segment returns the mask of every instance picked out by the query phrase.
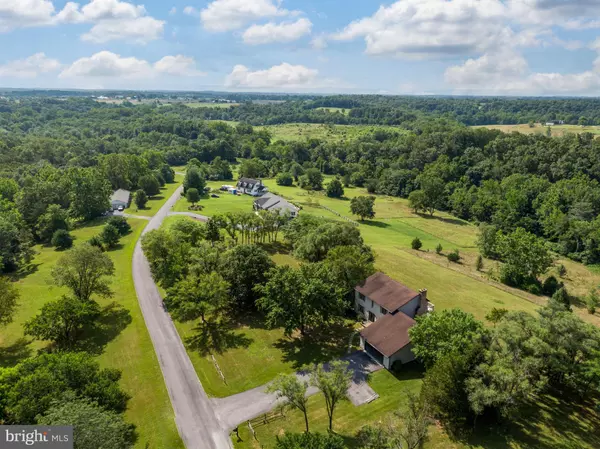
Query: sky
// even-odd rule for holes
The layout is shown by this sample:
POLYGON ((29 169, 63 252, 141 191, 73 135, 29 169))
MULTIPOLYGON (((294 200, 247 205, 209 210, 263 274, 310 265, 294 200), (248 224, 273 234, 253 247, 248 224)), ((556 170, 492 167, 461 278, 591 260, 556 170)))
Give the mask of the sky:
POLYGON ((0 86, 18 88, 65 88, 165 90, 407 94, 600 96, 600 0, 401 0, 382 3, 370 0, 82 0, 78 3, 64 0, 0 0, 0 86))

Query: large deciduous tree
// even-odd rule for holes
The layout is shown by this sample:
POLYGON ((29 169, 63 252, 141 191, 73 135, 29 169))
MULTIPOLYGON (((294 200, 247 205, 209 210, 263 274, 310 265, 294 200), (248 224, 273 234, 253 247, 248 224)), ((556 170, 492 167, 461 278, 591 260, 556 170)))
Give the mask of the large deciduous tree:
POLYGON ((96 294, 103 297, 110 297, 112 293, 109 286, 111 282, 107 278, 114 275, 114 265, 111 259, 98 248, 85 243, 75 247, 62 256, 52 271, 52 275, 56 284, 60 286, 65 286, 69 288, 77 299, 84 301, 89 301, 92 295, 96 294))
POLYGON ((179 321, 185 322, 195 320, 200 318, 204 324, 207 320, 207 315, 214 315, 223 310, 229 303, 229 285, 220 274, 214 272, 206 274, 191 275, 179 281, 172 287, 168 290, 168 294, 165 302, 171 314, 179 321))
POLYGON ((138 182, 138 187, 145 192, 148 197, 152 197, 158 195, 160 192, 160 184, 156 177, 152 173, 141 177, 138 182))
POLYGON ((319 389, 323 395, 325 401, 329 424, 329 431, 333 431, 333 419, 336 407, 342 401, 348 398, 346 395, 353 375, 352 371, 348 368, 349 364, 347 361, 337 360, 329 363, 327 367, 323 365, 314 365, 309 368, 310 383, 319 389))
POLYGON ((69 230, 69 220, 68 211, 64 209, 58 204, 50 204, 47 208, 45 213, 39 217, 36 228, 36 233, 40 240, 44 242, 49 242, 52 238, 54 233, 58 230, 69 230))
POLYGON ((344 189, 342 184, 340 180, 338 178, 334 178, 327 186, 326 190, 326 194, 328 197, 335 198, 339 198, 343 197, 344 193, 344 189))
POLYGON ((163 229, 157 229, 146 234, 142 239, 142 247, 147 258, 154 278, 162 287, 167 288, 172 286, 187 273, 191 245, 187 238, 179 233, 173 233, 163 229))
POLYGON ((200 192, 204 192, 205 187, 206 183, 205 179, 198 168, 194 166, 188 166, 184 180, 183 184, 184 188, 184 193, 187 193, 188 189, 195 188, 200 192))
POLYGON ((276 394, 277 399, 284 399, 287 406, 297 409, 303 413, 305 424, 305 431, 309 433, 308 408, 308 400, 307 391, 309 386, 307 381, 301 381, 295 374, 285 375, 281 374, 267 387, 267 392, 274 393, 276 394))
POLYGON ((352 214, 356 215, 360 217, 361 221, 363 221, 367 218, 371 219, 375 217, 374 205, 375 203, 375 196, 360 196, 352 198, 351 202, 350 207, 352 214))
POLYGON ((105 178, 100 170, 93 168, 74 168, 67 171, 66 176, 70 191, 70 212, 72 216, 78 219, 89 220, 100 216, 110 208, 110 197, 112 193, 112 188, 110 182, 105 178))
POLYGON ((5 325, 12 322, 15 313, 18 305, 19 296, 20 296, 18 291, 14 284, 6 277, 0 275, 0 326, 5 325))

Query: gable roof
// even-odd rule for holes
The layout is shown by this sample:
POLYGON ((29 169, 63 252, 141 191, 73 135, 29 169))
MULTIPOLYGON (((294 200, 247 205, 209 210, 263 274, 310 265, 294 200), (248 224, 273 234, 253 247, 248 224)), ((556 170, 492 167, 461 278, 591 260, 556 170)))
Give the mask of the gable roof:
POLYGON ((356 287, 357 291, 370 299, 390 312, 394 312, 420 294, 392 279, 383 273, 379 272, 369 277, 363 284, 356 287))
POLYGON ((271 193, 266 193, 264 196, 254 201, 254 203, 262 209, 265 210, 280 210, 284 209, 298 211, 299 209, 294 205, 286 200, 282 197, 275 195, 271 193))
POLYGON ((119 189, 114 192, 113 193, 111 197, 111 202, 117 201, 125 203, 129 203, 130 195, 130 191, 128 191, 123 189, 119 189))
POLYGON ((243 177, 238 180, 238 181, 237 185, 241 187, 253 189, 255 185, 263 186, 262 185, 262 181, 259 179, 247 178, 243 177))
POLYGON ((388 313, 360 331, 361 336, 371 345, 385 356, 390 357, 410 343, 410 337, 408 331, 416 322, 404 313, 399 312, 393 315, 388 313))

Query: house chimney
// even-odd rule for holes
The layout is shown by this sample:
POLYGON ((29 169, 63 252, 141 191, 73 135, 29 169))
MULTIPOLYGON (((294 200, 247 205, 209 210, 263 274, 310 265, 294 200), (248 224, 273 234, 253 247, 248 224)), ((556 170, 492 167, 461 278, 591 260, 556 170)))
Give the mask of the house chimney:
POLYGON ((420 302, 419 307, 417 313, 417 315, 422 315, 428 312, 428 303, 427 294, 428 290, 426 289, 420 289, 419 292, 420 298, 420 302))

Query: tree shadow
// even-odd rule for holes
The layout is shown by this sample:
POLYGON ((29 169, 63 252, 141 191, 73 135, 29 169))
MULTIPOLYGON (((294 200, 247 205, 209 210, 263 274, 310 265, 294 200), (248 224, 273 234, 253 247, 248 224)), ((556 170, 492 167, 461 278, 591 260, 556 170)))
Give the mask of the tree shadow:
POLYGON ((165 196, 158 194, 160 195, 157 195, 149 197, 149 200, 156 201, 160 201, 165 199, 165 196))
POLYGON ((482 428, 469 437, 466 442, 483 448, 498 449, 512 446, 511 442, 517 442, 519 447, 526 449, 575 449, 583 447, 600 447, 600 417, 595 410, 595 398, 589 398, 582 399, 577 396, 558 398, 548 394, 540 397, 536 403, 532 403, 522 411, 518 418, 512 422, 501 425, 495 423, 482 428))
POLYGON ((352 324, 331 324, 312 331, 304 337, 290 338, 286 337, 280 339, 274 343, 275 347, 282 351, 283 355, 282 360, 287 363, 290 363, 295 370, 301 369, 304 365, 312 363, 323 363, 346 354, 348 347, 348 341, 354 330, 352 324))
POLYGON ((12 273, 7 273, 11 280, 16 281, 23 279, 32 274, 38 271, 41 263, 27 263, 27 264, 19 268, 16 272, 12 273))
POLYGON ((112 252, 120 250, 124 248, 124 246, 122 243, 118 243, 112 247, 106 248, 105 251, 108 252, 112 252))
POLYGON ((205 356, 212 353, 223 354, 226 350, 238 348, 246 348, 254 341, 243 333, 236 332, 236 325, 232 322, 221 320, 216 320, 198 324, 193 330, 197 333, 185 338, 185 343, 188 348, 192 350, 197 351, 200 355, 205 356))
MULTIPOLYGON (((287 244, 282 241, 278 241, 274 242, 270 242, 262 243, 257 244, 268 253, 271 255, 276 254, 289 254, 292 250, 291 245, 287 244)), ((278 236, 278 238, 281 237, 281 232, 278 236)))
POLYGON ((466 226, 470 224, 467 221, 456 218, 450 218, 433 215, 434 216, 427 214, 420 214, 419 212, 418 216, 422 218, 428 220, 435 220, 443 222, 443 223, 457 225, 462 226, 466 226))
POLYGON ((390 226, 390 224, 382 221, 368 220, 364 220, 366 221, 359 221, 360 224, 363 225, 375 227, 380 228, 386 228, 390 226))
POLYGON ((31 356, 33 351, 28 345, 32 342, 25 338, 20 338, 10 346, 0 347, 0 367, 10 367, 15 365, 21 361, 31 356))
POLYGON ((130 312, 118 303, 114 302, 103 308, 97 320, 87 329, 83 333, 77 344, 77 348, 94 354, 101 354, 107 344, 116 338, 132 321, 130 312))

